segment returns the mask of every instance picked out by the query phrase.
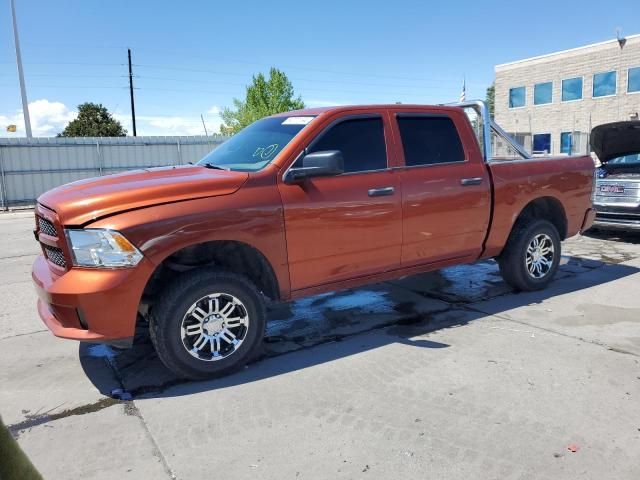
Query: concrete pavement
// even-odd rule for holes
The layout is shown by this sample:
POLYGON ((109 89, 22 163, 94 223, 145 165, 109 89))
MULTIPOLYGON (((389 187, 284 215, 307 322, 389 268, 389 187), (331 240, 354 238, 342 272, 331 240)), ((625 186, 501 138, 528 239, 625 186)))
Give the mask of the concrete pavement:
POLYGON ((29 267, 38 248, 31 235, 32 213, 0 215, 0 240, 5 247, 0 259, 0 414, 45 478, 192 478, 206 475, 237 479, 422 478, 545 479, 602 478, 633 479, 640 477, 640 246, 638 237, 578 237, 565 242, 561 277, 547 291, 513 295, 501 280, 492 261, 345 292, 320 296, 272 308, 264 358, 236 374, 216 381, 187 382, 174 378, 159 363, 142 331, 134 349, 124 352, 61 340, 44 331, 35 311, 35 295, 30 284, 29 267), (123 389, 134 397, 132 402, 111 398, 113 389, 123 389))

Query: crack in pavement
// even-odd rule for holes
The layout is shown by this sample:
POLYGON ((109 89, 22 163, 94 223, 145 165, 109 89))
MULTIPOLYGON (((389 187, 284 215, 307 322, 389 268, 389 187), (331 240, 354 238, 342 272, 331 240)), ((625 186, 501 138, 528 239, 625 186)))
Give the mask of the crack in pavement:
POLYGON ((10 259, 28 257, 35 257, 39 255, 40 253, 41 252, 37 252, 28 254, 23 254, 8 256, 0 256, 0 260, 10 259))
MULTIPOLYGON (((135 403, 132 395, 132 400, 127 401, 123 401, 125 407, 124 412, 126 415, 135 416, 140 422, 146 436, 152 445, 153 449, 153 455, 157 457, 160 461, 166 474, 172 479, 177 479, 166 458, 152 434, 142 414, 135 403)), ((127 392, 121 375, 119 370, 111 357, 104 357, 106 365, 113 371, 114 377, 115 378, 123 392, 127 392)))
POLYGON ((30 332, 25 333, 21 333, 3 337, 0 337, 0 341, 14 338, 18 337, 31 335, 40 333, 49 332, 49 330, 48 329, 44 329, 42 330, 38 330, 30 332))
POLYGON ((604 342, 594 339, 589 339, 557 331, 550 328, 532 324, 524 321, 515 319, 500 313, 494 313, 488 312, 470 305, 463 305, 462 308, 485 315, 493 316, 502 320, 518 324, 563 337, 606 348, 607 350, 636 357, 640 357, 640 354, 639 354, 616 347, 611 346, 604 342))

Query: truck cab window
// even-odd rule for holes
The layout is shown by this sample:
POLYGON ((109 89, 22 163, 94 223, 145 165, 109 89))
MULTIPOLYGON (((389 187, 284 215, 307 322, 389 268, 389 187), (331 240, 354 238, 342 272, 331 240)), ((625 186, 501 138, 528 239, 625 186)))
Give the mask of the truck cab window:
POLYGON ((461 141, 453 121, 449 117, 441 116, 423 116, 399 115, 397 119, 402 141, 406 166, 415 166, 459 162, 465 161, 465 156, 461 141))
POLYGON ((309 148, 308 153, 330 150, 341 150, 344 160, 345 173, 379 170, 387 168, 387 161, 383 122, 381 118, 361 118, 343 121, 331 127, 309 148))

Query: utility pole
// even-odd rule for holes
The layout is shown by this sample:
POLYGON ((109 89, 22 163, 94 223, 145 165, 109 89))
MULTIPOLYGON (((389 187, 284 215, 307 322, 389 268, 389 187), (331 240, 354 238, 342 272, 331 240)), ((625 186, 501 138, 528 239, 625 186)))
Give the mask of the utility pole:
POLYGON ((200 114, 203 126, 205 132, 205 136, 209 137, 208 136, 208 134, 205 122, 202 114, 200 114))
POLYGON ((27 138, 32 138, 32 134, 28 102, 26 92, 22 62, 18 31, 17 28, 17 23, 15 7, 15 0, 11 0, 11 5, 13 25, 16 59, 20 86, 23 110, 23 114, 25 125, 26 134, 27 138))
POLYGON ((132 72, 131 49, 128 49, 128 57, 129 79, 130 94, 131 108, 132 121, 133 131, 133 137, 137 136, 136 127, 135 107, 134 100, 133 74, 132 72))

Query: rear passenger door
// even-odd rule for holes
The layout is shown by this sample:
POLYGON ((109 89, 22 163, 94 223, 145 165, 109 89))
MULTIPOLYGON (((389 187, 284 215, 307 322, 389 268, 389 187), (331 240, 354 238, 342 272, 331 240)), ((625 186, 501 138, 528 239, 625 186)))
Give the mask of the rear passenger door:
POLYGON ((403 266, 411 266, 455 259, 472 260, 479 256, 488 226, 490 213, 490 180, 474 135, 464 113, 449 109, 436 110, 432 113, 425 114, 399 110, 393 111, 395 134, 400 139, 399 152, 402 165, 399 169, 402 186, 403 240, 401 260, 403 266))
POLYGON ((345 173, 337 176, 309 178, 298 184, 288 185, 280 180, 278 184, 283 203, 291 288, 297 290, 365 276, 400 267, 402 224, 401 189, 398 175, 390 168, 391 148, 391 130, 388 117, 374 112, 343 117, 332 121, 307 145, 306 153, 333 150, 341 150, 344 159, 345 173))

